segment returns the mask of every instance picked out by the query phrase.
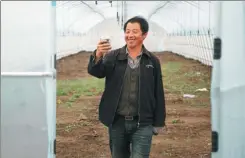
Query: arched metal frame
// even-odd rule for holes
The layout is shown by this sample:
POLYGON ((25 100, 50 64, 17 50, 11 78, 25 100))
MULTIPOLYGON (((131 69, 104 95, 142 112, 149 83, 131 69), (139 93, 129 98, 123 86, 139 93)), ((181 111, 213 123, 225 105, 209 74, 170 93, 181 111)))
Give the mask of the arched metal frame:
MULTIPOLYGON (((204 2, 194 1, 166 1, 162 2, 162 1, 149 2, 147 9, 146 7, 147 12, 144 16, 149 20, 157 21, 168 33, 175 33, 179 30, 186 30, 180 32, 191 32, 191 34, 199 34, 202 27, 201 23, 203 21, 208 21, 208 26, 203 26, 207 31, 205 32, 210 33, 213 28, 210 24, 211 15, 210 12, 210 7, 211 1, 204 2), (194 26, 190 26, 190 22, 188 27, 186 21, 191 21, 195 21, 194 26), (192 13, 197 12, 197 19, 193 19, 192 13), (190 7, 188 11, 179 7, 181 5, 186 7, 190 7), (203 7, 204 4, 209 6, 207 7, 203 7), (182 19, 186 16, 185 20, 182 19), (171 13, 171 19, 169 16, 171 13), (200 20, 202 16, 202 20, 201 22, 200 20), (173 29, 167 29, 169 28, 175 28, 173 29), (198 4, 202 3, 202 5, 198 4), (177 8, 178 12, 176 10, 177 8)), ((144 2, 116 1, 72 1, 63 1, 58 4, 57 8, 63 7, 67 7, 70 9, 80 8, 82 9, 85 7, 90 9, 90 13, 88 11, 85 17, 83 13, 67 26, 67 29, 74 25, 79 21, 89 22, 91 19, 86 18, 88 14, 95 15, 99 18, 98 23, 109 18, 115 18, 118 22, 119 26, 123 26, 124 21, 135 14, 133 10, 137 10, 136 7, 132 10, 131 8, 137 5, 138 8, 144 2), (106 11, 109 14, 105 15, 106 11)), ((96 25, 96 23, 93 24, 96 25)))

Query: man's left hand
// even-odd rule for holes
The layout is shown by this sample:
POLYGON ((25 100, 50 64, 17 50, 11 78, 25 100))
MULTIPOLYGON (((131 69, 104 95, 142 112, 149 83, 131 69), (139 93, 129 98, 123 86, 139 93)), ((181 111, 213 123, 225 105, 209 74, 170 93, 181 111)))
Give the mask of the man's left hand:
POLYGON ((164 127, 153 127, 153 133, 154 135, 158 135, 159 133, 163 133, 164 129, 164 127))

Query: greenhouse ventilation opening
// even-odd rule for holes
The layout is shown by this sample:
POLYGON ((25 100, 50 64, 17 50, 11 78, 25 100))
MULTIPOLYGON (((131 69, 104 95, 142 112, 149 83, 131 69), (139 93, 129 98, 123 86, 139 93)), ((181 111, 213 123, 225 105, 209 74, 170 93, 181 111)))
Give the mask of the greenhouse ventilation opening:
POLYGON ((2 1, 1 6, 2 23, 1 38, 1 109, 1 147, 0 158, 55 158, 56 121, 56 57, 58 59, 81 50, 94 50, 98 37, 105 34, 111 36, 113 48, 120 47, 124 41, 114 40, 123 37, 122 25, 130 16, 138 14, 148 17, 152 29, 149 33, 149 38, 146 42, 147 47, 155 51, 170 51, 199 61, 213 67, 212 76, 211 96, 212 114, 212 158, 245 158, 245 152, 245 49, 245 1, 216 1, 197 1, 156 1, 148 2, 114 1, 108 6, 112 8, 107 10, 96 7, 98 3, 107 6, 109 1, 79 1, 75 2, 69 1, 64 2, 34 1, 2 1), (86 6, 76 12, 70 8, 78 8, 82 6, 86 6), (87 25, 82 25, 83 20, 87 25), (137 9, 132 9, 137 5, 137 9), (147 10, 142 8, 147 6, 147 10), (89 22, 89 18, 94 20, 89 22))

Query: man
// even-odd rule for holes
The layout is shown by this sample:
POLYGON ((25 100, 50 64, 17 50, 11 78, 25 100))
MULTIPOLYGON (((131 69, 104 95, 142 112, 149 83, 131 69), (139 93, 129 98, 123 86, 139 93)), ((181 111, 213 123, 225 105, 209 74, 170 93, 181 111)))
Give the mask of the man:
POLYGON ((131 154, 131 158, 149 158, 154 128, 165 127, 165 103, 160 62, 157 57, 147 50, 143 44, 143 42, 147 35, 149 27, 148 22, 142 17, 137 16, 130 19, 125 23, 124 28, 126 45, 118 49, 110 51, 111 47, 109 43, 101 41, 98 43, 96 51, 91 55, 88 66, 88 73, 98 78, 106 78, 105 83, 105 89, 100 102, 99 109, 99 118, 102 123, 109 128, 110 145, 112 156, 112 158, 129 158, 131 154), (130 153, 130 143, 132 143, 132 150, 130 153))

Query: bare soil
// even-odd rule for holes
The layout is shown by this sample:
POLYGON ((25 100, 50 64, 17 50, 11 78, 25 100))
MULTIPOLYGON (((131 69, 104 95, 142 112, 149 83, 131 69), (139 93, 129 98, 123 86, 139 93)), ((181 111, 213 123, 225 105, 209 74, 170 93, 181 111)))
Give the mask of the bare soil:
MULTIPOLYGON (((153 144, 150 158, 210 158, 211 144, 210 104, 209 98, 204 98, 200 99, 200 102, 205 102, 206 106, 192 106, 187 104, 180 98, 176 97, 166 90, 167 110, 167 126, 161 134, 153 138, 153 144)), ((107 128, 98 121, 98 105, 100 96, 94 96, 90 97, 81 97, 69 108, 63 105, 57 105, 57 158, 110 158, 107 128)), ((84 77, 88 77, 87 70, 88 58, 90 54, 85 52, 80 52, 80 53, 67 57, 58 61, 58 79, 61 80, 76 79, 84 77)), ((187 71, 191 66, 193 70, 210 74, 210 67, 205 66, 194 60, 189 60, 175 54, 166 52, 158 56, 162 62, 175 61, 182 62, 187 71)), ((61 97, 60 100, 66 100, 66 97, 61 97)))

